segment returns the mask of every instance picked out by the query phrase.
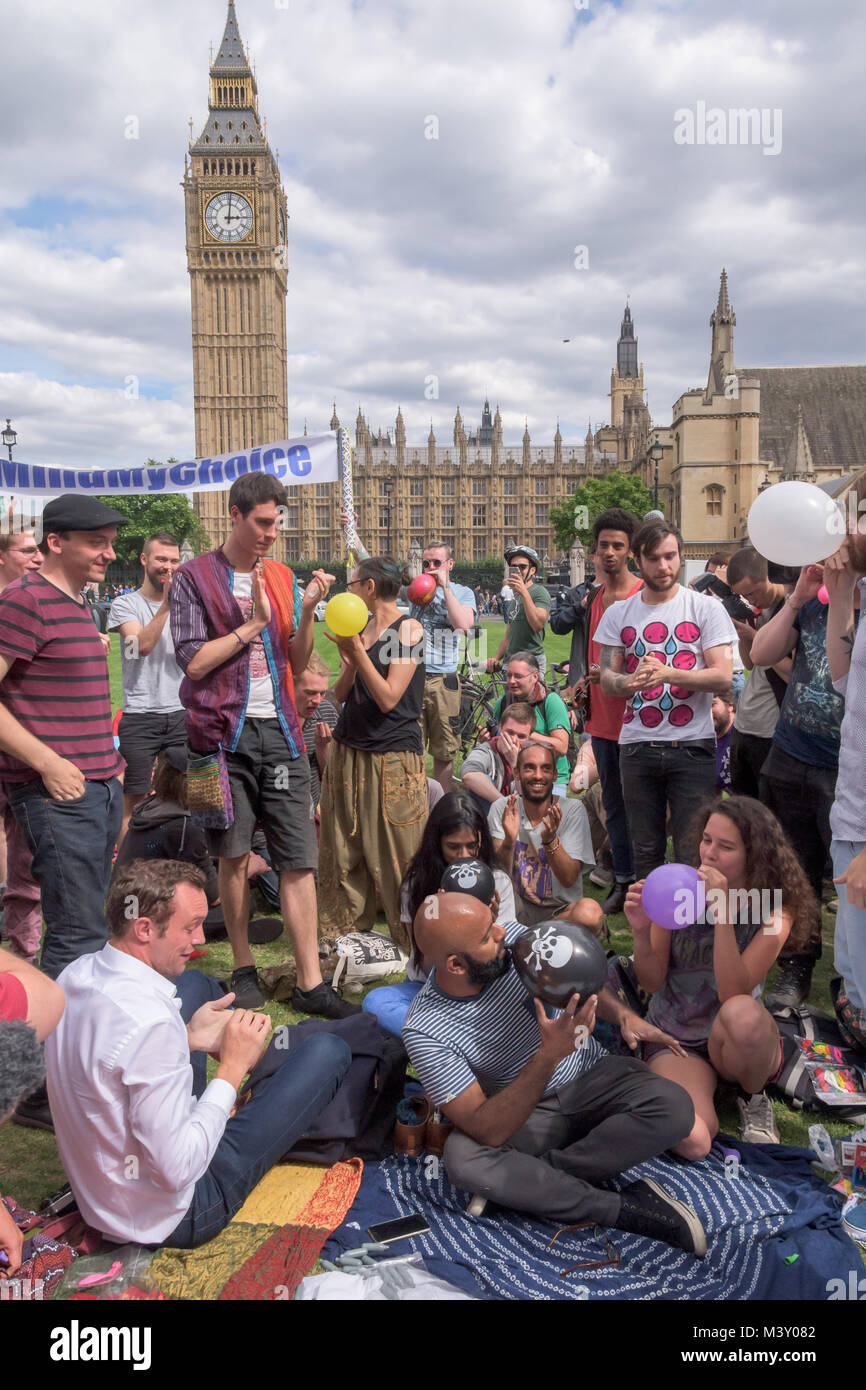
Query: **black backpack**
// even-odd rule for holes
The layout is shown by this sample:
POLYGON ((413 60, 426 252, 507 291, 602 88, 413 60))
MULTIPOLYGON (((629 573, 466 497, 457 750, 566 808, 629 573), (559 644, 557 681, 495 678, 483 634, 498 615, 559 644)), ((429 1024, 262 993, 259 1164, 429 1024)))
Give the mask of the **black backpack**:
POLYGON ((362 1013, 338 1020, 309 1019, 299 1025, 284 1025, 276 1030, 265 1053, 244 1086, 242 1094, 275 1071, 290 1053, 314 1032, 329 1032, 341 1037, 352 1050, 352 1062, 336 1095, 284 1158, 328 1167, 351 1156, 374 1162, 391 1153, 397 1105, 404 1093, 408 1056, 400 1040, 382 1032, 372 1014, 362 1013))
POLYGON ((769 1088, 783 1097, 796 1110, 809 1109, 845 1122, 866 1122, 866 1109, 861 1105, 844 1105, 829 1104, 815 1087, 800 1040, 829 1044, 842 1052, 842 1064, 861 1076, 866 1072, 866 1057, 848 1046, 834 1018, 804 1005, 795 1008, 784 1008, 774 1012, 773 1016, 783 1040, 783 1064, 781 1074, 769 1088))

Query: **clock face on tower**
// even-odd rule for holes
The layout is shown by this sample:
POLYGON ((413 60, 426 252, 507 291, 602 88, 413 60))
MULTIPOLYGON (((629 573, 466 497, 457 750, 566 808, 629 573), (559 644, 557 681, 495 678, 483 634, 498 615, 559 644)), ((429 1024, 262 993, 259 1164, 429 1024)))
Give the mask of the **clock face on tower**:
POLYGON ((205 208, 205 223, 208 230, 213 237, 221 242, 232 243, 243 240, 252 232, 253 222, 253 211, 249 201, 238 192, 221 192, 210 199, 205 208))

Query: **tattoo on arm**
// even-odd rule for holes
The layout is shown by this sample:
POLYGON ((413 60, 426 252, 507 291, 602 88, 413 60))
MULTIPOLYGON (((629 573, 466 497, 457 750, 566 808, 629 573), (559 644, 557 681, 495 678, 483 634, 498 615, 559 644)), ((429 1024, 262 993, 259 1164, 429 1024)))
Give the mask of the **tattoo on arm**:
POLYGON ((600 645, 600 671, 603 679, 605 673, 612 674, 614 678, 610 681, 610 685, 617 690, 621 690, 628 681, 628 676, 623 673, 624 650, 619 646, 600 645))
POLYGON ((853 630, 849 628, 847 632, 841 635, 841 641, 845 643, 853 650, 855 640, 855 636, 853 630))

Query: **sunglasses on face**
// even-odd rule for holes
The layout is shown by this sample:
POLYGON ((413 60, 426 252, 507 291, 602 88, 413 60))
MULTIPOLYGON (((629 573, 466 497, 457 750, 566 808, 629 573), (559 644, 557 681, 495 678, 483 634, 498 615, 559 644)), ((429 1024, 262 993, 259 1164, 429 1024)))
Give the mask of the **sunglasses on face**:
POLYGON ((443 562, 438 559, 433 559, 429 560, 425 559, 422 562, 422 569, 438 568, 442 566, 443 562))

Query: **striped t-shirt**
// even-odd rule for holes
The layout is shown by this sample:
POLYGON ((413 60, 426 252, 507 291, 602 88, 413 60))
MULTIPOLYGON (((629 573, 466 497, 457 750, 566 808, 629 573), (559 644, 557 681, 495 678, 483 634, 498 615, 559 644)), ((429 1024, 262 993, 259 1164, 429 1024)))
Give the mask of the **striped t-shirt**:
MULTIPOLYGON (((425 1092, 435 1106, 445 1106, 477 1082, 488 1098, 511 1084, 536 1053, 540 1045, 540 1034, 533 1000, 513 966, 502 977, 473 997, 457 998, 446 994, 435 985, 435 969, 412 1003, 403 1026, 402 1038, 425 1092)), ((543 1095, 548 1096, 565 1086, 606 1054, 604 1048, 591 1036, 581 1047, 558 1064, 543 1095)), ((517 922, 505 923, 505 942, 510 945, 525 928, 517 922)), ((559 1016, 560 1010, 547 1010, 551 1018, 559 1016)))
MULTIPOLYGON (((77 602, 36 572, 30 572, 7 586, 0 595, 0 655, 13 662, 0 686, 0 700, 26 730, 78 767, 87 779, 104 781, 117 776, 125 765, 114 747, 109 677, 105 652, 87 604, 77 602)), ((0 753, 0 780, 8 785, 37 779, 34 769, 8 753, 0 753)))

